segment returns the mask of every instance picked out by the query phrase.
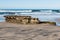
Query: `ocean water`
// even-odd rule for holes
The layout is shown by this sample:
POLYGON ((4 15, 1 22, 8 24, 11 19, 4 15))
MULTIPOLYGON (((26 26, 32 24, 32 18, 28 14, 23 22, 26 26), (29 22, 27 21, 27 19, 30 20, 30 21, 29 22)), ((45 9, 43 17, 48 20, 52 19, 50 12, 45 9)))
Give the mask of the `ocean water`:
MULTIPOLYGON (((60 26, 60 13, 52 13, 54 12, 50 13, 52 12, 48 13, 45 13, 43 9, 42 14, 39 14, 42 12, 33 12, 29 13, 31 12, 27 13, 16 13, 16 15, 20 15, 27 16, 32 16, 34 18, 39 18, 40 21, 51 21, 56 22, 56 25, 59 26, 60 26)), ((3 17, 4 15, 4 13, 0 13, 0 22, 5 22, 5 18, 3 17)), ((3 10, 6 11, 4 10, 9 11, 20 11, 22 9, 2 9, 3 12, 3 10)), ((51 11, 50 8, 49 10, 51 11)), ((33 10, 32 8, 31 10, 33 10)), ((27 10, 27 9, 26 8, 26 10, 27 10)), ((28 10, 29 10, 29 9, 28 8, 28 10)), ((46 9, 45 8, 45 10, 46 10, 46 9)), ((9 13, 9 15, 10 15, 10 14, 9 13)))

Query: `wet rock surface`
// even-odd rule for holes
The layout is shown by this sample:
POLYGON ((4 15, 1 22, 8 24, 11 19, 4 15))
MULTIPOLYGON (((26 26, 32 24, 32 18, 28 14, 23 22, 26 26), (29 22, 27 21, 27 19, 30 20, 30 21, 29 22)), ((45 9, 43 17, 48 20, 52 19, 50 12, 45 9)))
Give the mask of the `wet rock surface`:
POLYGON ((13 27, 0 27, 0 40, 60 40, 59 36, 60 37, 59 33, 60 35, 60 30, 48 31, 50 30, 38 28, 37 29, 35 28, 36 29, 32 28, 25 28, 13 27))

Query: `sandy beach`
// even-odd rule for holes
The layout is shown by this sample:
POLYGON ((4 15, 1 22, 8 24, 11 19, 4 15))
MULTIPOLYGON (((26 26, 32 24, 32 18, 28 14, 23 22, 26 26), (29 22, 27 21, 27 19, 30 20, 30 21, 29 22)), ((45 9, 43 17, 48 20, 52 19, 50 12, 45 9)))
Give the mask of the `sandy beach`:
POLYGON ((0 40, 60 40, 60 27, 54 25, 46 24, 30 24, 26 25, 22 24, 16 24, 4 22, 0 22, 0 40))

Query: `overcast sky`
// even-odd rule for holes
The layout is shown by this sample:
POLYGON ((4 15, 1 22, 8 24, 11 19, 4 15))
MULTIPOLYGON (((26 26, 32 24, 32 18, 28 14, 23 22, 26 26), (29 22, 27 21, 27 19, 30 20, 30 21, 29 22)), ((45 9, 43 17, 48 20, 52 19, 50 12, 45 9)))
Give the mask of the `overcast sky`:
POLYGON ((9 8, 7 9, 11 8, 15 8, 18 9, 16 8, 23 9, 31 9, 29 8, 34 9, 60 9, 60 0, 0 0, 0 8, 5 9, 9 8))

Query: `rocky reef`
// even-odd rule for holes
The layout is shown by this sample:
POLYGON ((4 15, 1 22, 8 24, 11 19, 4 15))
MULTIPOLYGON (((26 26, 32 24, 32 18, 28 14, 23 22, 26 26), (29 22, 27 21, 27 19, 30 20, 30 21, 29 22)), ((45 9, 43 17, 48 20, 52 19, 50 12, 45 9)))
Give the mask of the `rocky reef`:
POLYGON ((9 15, 8 16, 4 16, 6 21, 6 22, 13 23, 26 24, 40 24, 45 23, 46 24, 47 23, 52 25, 56 25, 56 22, 46 21, 41 21, 37 18, 34 18, 30 16, 22 16, 12 15, 14 16, 10 15, 12 16, 9 15))
POLYGON ((18 16, 14 15, 16 16, 4 16, 6 21, 6 22, 15 23, 26 24, 38 24, 40 22, 38 18, 33 18, 30 16, 18 16))

